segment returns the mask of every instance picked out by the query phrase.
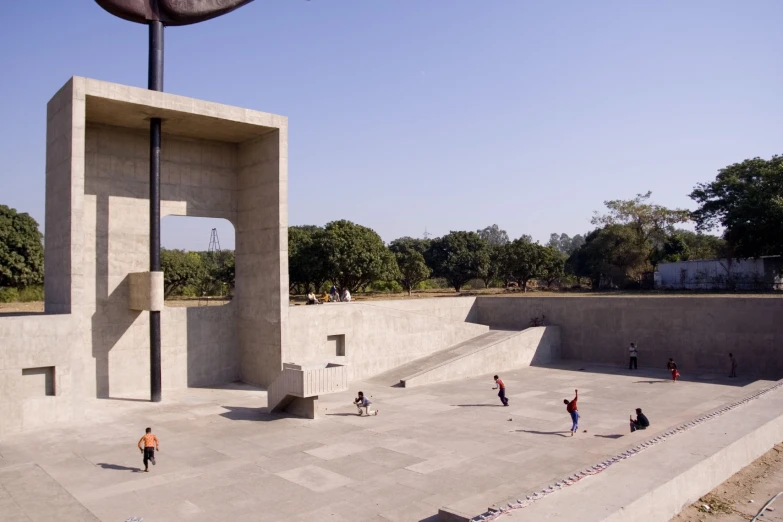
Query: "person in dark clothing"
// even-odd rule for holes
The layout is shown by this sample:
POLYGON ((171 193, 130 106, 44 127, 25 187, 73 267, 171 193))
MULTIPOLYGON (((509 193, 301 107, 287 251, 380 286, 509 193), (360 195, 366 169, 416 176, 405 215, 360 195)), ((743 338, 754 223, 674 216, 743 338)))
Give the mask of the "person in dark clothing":
POLYGON ((646 429, 651 425, 646 415, 642 412, 641 408, 636 408, 637 419, 634 419, 631 415, 630 420, 630 424, 631 432, 638 430, 642 430, 646 429))
POLYGON ((673 358, 669 358, 669 360, 667 364, 667 368, 671 373, 673 382, 675 382, 675 384, 677 380, 680 376, 677 365, 673 358))
POLYGON ((729 353, 730 365, 730 369, 731 369, 729 377, 732 378, 736 378, 737 376, 736 372, 737 366, 737 362, 733 355, 733 353, 729 353))
POLYGON ((629 363, 629 369, 638 369, 638 351, 635 343, 631 343, 629 349, 629 356, 630 354, 629 363))

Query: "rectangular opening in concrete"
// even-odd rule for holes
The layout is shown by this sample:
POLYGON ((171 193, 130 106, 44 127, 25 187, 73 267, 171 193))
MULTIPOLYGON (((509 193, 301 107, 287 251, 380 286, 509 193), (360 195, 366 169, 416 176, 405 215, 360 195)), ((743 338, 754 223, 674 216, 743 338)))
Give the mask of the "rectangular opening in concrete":
POLYGON ((327 344, 328 346, 327 353, 335 353, 336 356, 345 356, 345 334, 339 335, 331 335, 327 336, 327 344))
POLYGON ((22 370, 24 385, 24 390, 26 397, 55 396, 55 367, 49 366, 50 367, 27 368, 22 370))
POLYGON ((235 228, 229 220, 221 218, 207 218, 191 216, 169 215, 161 219, 161 267, 164 272, 164 295, 167 306, 211 306, 228 304, 234 295, 235 281, 235 228), (188 247, 197 242, 203 245, 203 249, 195 250, 188 247))

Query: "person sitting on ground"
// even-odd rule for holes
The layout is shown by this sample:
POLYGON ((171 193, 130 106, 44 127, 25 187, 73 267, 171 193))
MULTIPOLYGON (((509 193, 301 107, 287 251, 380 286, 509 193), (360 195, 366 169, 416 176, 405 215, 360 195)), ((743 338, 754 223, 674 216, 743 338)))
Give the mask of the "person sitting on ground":
POLYGON ((345 302, 351 302, 351 295, 348 289, 349 288, 345 288, 342 297, 342 301, 345 302))
POLYGON ((360 417, 364 414, 369 415, 378 415, 378 410, 373 411, 368 409, 371 403, 364 395, 362 391, 358 391, 358 397, 354 400, 354 404, 357 406, 360 417))
POLYGON ((642 408, 636 408, 637 419, 634 419, 631 415, 630 420, 630 424, 631 432, 638 430, 642 430, 647 429, 650 425, 648 418, 642 412, 642 408))
POLYGON ((315 295, 311 290, 307 295, 307 303, 308 305, 319 304, 319 301, 315 295))
POLYGON ((329 293, 330 297, 329 301, 332 302, 339 302, 340 300, 339 291, 335 285, 332 285, 332 286, 329 293))

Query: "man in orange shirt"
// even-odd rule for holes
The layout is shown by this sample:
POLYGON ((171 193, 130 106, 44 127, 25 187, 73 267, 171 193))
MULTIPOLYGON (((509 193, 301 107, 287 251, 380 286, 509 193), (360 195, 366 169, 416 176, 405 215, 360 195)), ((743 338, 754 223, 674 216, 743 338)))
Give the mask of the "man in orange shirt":
POLYGON ((564 402, 567 406, 567 411, 570 415, 573 423, 571 430, 571 436, 573 436, 578 429, 579 414, 577 406, 578 394, 578 390, 575 390, 575 396, 573 400, 569 402, 566 398, 564 402))
POLYGON ((144 472, 149 472, 148 463, 150 460, 154 466, 156 464, 155 457, 155 450, 159 451, 159 442, 157 437, 151 432, 151 428, 148 427, 144 436, 138 441, 138 447, 143 455, 143 462, 145 467, 144 472))
POLYGON ((499 389, 499 393, 498 394, 504 406, 508 406, 509 402, 505 395, 505 386, 502 380, 495 374, 494 379, 497 385, 492 390, 499 389))

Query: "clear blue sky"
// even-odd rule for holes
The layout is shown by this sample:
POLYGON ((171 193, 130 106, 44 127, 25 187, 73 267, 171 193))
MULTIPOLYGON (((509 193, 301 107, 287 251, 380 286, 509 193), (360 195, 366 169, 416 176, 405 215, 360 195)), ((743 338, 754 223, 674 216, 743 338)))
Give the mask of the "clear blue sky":
MULTIPOLYGON (((776 0, 745 2, 714 0, 536 2, 516 0, 258 0, 234 13, 196 26, 167 29, 165 89, 169 92, 286 115, 290 125, 290 224, 322 224, 342 217, 373 228, 387 241, 403 235, 421 236, 425 226, 435 235, 497 223, 513 237, 526 233, 545 242, 551 232, 582 233, 590 229, 589 218, 605 199, 628 198, 650 189, 657 204, 693 208, 687 195, 697 182, 712 180, 720 167, 748 158, 783 153, 783 30, 783 2, 776 0)), ((115 19, 89 0, 5 2, 0 47, 2 118, 0 125, 0 202, 30 213, 42 224, 44 215, 45 103, 70 76, 78 75, 146 87, 146 27, 115 19)), ((212 224, 208 221, 164 230, 164 246, 206 249, 212 224)), ((231 234, 220 231, 223 247, 232 246, 231 234)))

